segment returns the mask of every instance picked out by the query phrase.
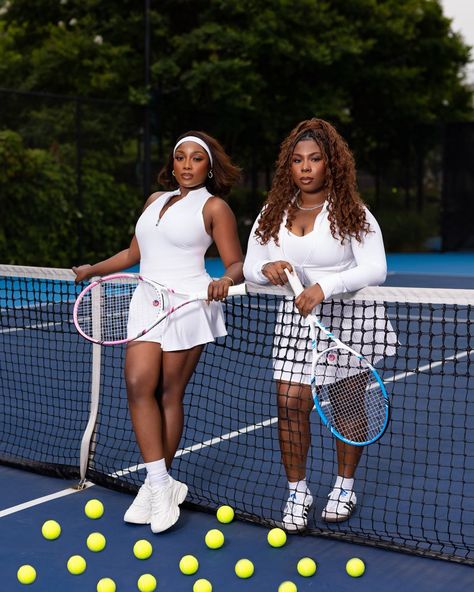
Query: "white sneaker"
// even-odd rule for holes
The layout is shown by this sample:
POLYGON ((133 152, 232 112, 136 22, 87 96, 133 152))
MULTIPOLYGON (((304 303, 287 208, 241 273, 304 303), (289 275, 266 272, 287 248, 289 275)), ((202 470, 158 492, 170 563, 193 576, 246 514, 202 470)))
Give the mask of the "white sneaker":
POLYGON ((308 512, 313 503, 313 497, 309 491, 305 494, 297 493, 291 493, 284 508, 283 525, 284 529, 290 532, 298 532, 306 529, 308 512))
POLYGON ((179 488, 175 487, 171 481, 169 485, 151 488, 151 529, 153 533, 159 533, 168 529, 176 523, 180 514, 179 503, 178 501, 180 497, 179 492, 179 488))
MULTIPOLYGON (((133 502, 124 515, 124 521, 129 523, 140 524, 150 524, 151 520, 151 504, 152 490, 146 477, 144 484, 140 488, 138 493, 133 502)), ((185 500, 188 492, 188 488, 185 484, 174 479, 170 475, 170 481, 179 505, 185 500)))
POLYGON ((322 512, 322 519, 327 522, 341 522, 349 519, 355 509, 357 501, 356 495, 353 491, 349 491, 339 488, 334 488, 328 496, 328 501, 326 506, 322 512))

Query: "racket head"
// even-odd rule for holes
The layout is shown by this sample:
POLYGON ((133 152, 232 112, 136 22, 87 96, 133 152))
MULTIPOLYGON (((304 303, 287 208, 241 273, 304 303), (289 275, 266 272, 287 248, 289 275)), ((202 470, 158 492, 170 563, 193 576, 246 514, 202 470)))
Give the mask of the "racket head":
POLYGON ((346 443, 357 446, 364 446, 374 443, 383 435, 388 425, 390 414, 389 398, 382 380, 376 370, 364 357, 348 347, 341 344, 329 348, 313 357, 311 387, 315 406, 322 420, 334 436, 346 443))
POLYGON ((169 304, 167 292, 158 285, 147 280, 138 274, 122 273, 102 277, 92 282, 79 294, 74 305, 73 318, 76 328, 83 337, 94 343, 102 345, 117 345, 132 341, 144 334, 158 322, 169 304))

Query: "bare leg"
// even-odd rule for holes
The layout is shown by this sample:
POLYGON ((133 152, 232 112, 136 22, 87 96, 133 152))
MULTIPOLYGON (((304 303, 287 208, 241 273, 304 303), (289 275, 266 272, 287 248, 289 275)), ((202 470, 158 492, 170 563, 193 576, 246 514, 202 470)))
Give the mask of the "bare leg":
POLYGON ((363 446, 358 446, 350 445, 336 438, 337 463, 338 465, 338 475, 348 478, 354 478, 355 471, 358 465, 363 452, 363 446))
POLYGON ((295 482, 304 479, 306 475, 306 461, 311 439, 309 416, 313 406, 313 402, 310 387, 307 385, 277 381, 278 407, 278 419, 279 439, 283 465, 289 482, 295 482))
POLYGON ((158 402, 161 411, 162 427, 163 449, 167 467, 170 467, 181 439, 184 421, 183 400, 185 389, 199 360, 203 347, 199 345, 191 349, 171 352, 163 352, 162 379, 161 395, 158 402))
POLYGON ((151 462, 163 458, 164 454, 162 432, 162 420, 160 410, 155 395, 159 380, 162 357, 161 344, 150 342, 135 341, 128 344, 126 353, 125 366, 125 375, 129 408, 132 424, 140 451, 145 462, 151 462))

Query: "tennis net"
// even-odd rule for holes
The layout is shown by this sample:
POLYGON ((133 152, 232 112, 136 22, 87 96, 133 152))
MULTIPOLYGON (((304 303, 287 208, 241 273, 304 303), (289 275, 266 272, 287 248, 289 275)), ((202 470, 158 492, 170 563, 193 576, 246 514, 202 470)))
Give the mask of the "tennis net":
MULTIPOLYGON (((375 307, 383 307, 383 318, 389 320, 399 340, 395 355, 383 358, 376 364, 391 395, 391 420, 386 435, 378 442, 365 448, 356 476, 357 510, 348 522, 332 524, 323 523, 320 515, 336 473, 334 440, 315 412, 311 415, 312 437, 306 475, 315 501, 311 510, 308 533, 326 536, 474 565, 474 444, 473 351, 474 291, 395 288, 367 288, 338 304, 334 314, 373 316, 375 307)), ((124 348, 95 346, 78 336, 72 321, 72 305, 79 290, 70 271, 0 265, 0 334, 0 462, 70 478, 85 479, 131 493, 137 490, 145 475, 128 416, 123 374, 124 348)), ((279 450, 276 396, 272 364, 277 316, 282 302, 291 295, 285 290, 249 286, 249 296, 229 300, 225 305, 228 336, 207 345, 186 392, 186 423, 183 438, 172 468, 173 476, 189 484, 188 502, 196 508, 212 511, 225 502, 233 507, 238 517, 270 526, 280 523, 287 495, 287 484, 279 450)))

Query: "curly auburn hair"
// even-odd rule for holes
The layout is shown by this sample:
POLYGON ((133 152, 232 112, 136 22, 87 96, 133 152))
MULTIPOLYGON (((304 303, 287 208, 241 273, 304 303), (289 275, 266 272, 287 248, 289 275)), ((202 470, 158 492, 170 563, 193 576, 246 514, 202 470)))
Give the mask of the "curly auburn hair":
POLYGON ((355 162, 352 154, 346 142, 331 124, 321 119, 313 118, 301 122, 293 129, 281 145, 275 173, 256 232, 257 236, 264 245, 272 238, 277 245, 279 229, 285 213, 287 213, 287 227, 290 228, 297 211, 294 197, 297 189, 291 175, 291 161, 296 144, 302 140, 313 139, 318 145, 322 153, 326 169, 325 187, 328 195, 328 216, 332 237, 339 238, 342 244, 346 237, 354 236, 360 243, 363 234, 367 234, 369 227, 365 214, 363 202, 357 190, 355 162))
MULTIPOLYGON (((228 195, 235 184, 240 180, 241 174, 241 169, 232 163, 230 158, 217 140, 204 132, 191 130, 179 136, 175 143, 187 136, 196 136, 205 142, 209 148, 212 156, 213 161, 212 170, 213 174, 212 178, 207 177, 205 185, 208 191, 213 195, 224 197, 228 195)), ((172 150, 165 165, 158 175, 158 182, 169 190, 173 190, 177 188, 178 184, 175 178, 172 174, 174 163, 174 150, 172 150)))

